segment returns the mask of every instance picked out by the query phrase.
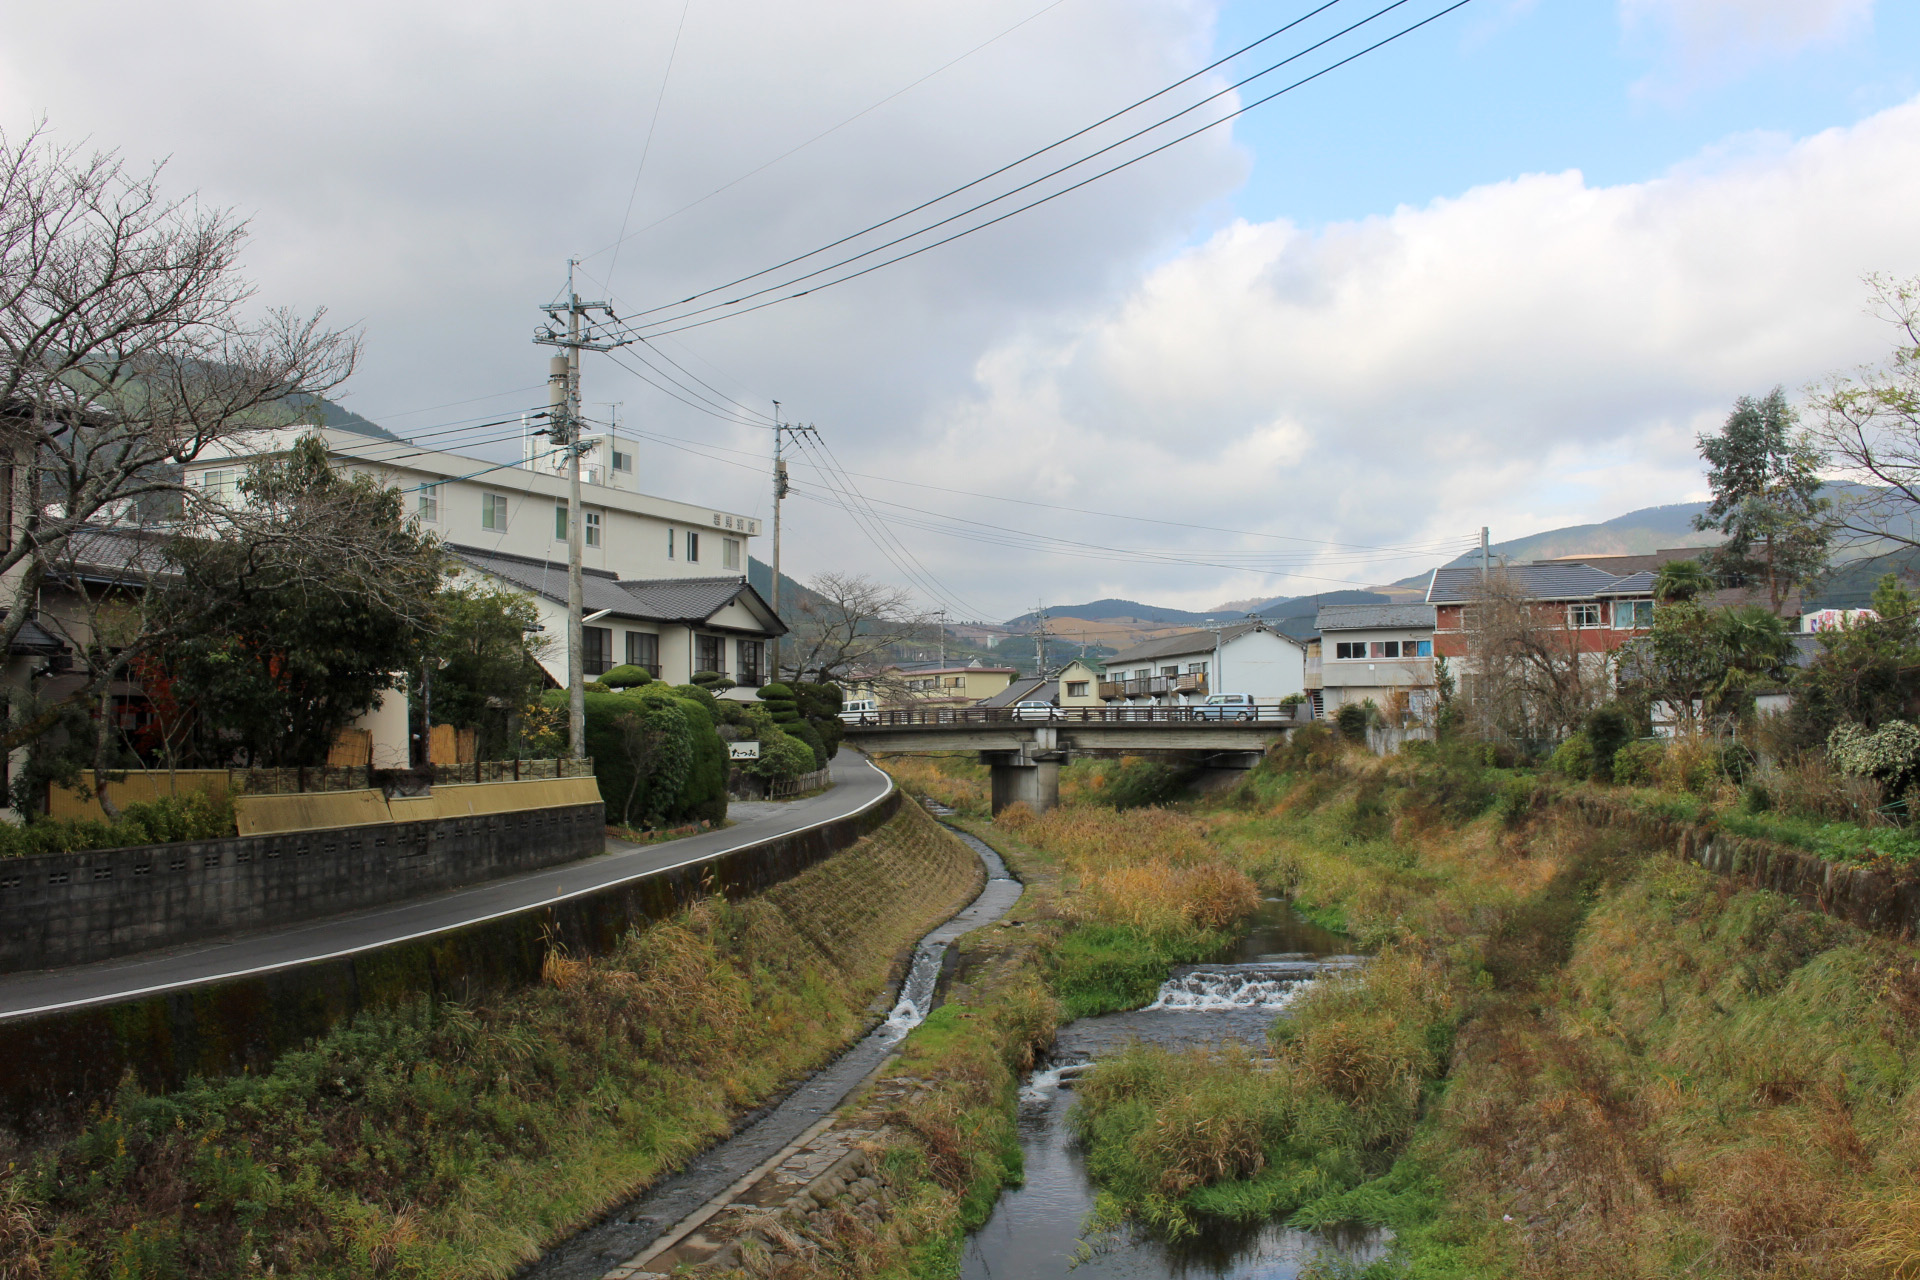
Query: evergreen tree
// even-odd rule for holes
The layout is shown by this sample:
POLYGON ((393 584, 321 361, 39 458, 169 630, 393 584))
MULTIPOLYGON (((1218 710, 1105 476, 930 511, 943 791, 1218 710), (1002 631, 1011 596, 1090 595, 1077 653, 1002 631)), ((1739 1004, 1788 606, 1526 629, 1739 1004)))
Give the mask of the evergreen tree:
POLYGON ((1726 533, 1726 542, 1707 555, 1708 568, 1730 585, 1753 581, 1765 585, 1771 610, 1777 616, 1794 586, 1815 576, 1825 567, 1830 534, 1824 517, 1831 503, 1818 494, 1823 484, 1817 472, 1825 460, 1804 431, 1779 387, 1762 399, 1741 396, 1719 434, 1698 437, 1699 452, 1709 465, 1708 480, 1714 498, 1707 511, 1694 518, 1695 528, 1726 533))

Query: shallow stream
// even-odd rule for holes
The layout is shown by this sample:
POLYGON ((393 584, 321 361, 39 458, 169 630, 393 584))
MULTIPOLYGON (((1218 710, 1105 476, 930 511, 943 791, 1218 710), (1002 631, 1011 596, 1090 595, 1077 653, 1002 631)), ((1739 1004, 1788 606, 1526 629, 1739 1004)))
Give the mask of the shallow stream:
POLYGON ((1240 1040, 1264 1047, 1268 1028, 1321 975, 1363 963, 1346 949, 1345 939, 1299 918, 1283 900, 1269 899, 1232 957, 1221 963, 1175 968, 1153 1004, 1143 1009, 1080 1020, 1061 1028, 1052 1059, 1032 1074, 1022 1091, 1018 1124, 1026 1166, 1023 1186, 1003 1193, 987 1222, 969 1238, 962 1266, 962 1280, 1053 1280, 1070 1275, 1087 1280, 1158 1280, 1180 1276, 1288 1280, 1317 1255, 1330 1249, 1362 1263, 1385 1248, 1377 1232, 1336 1236, 1270 1224, 1248 1227, 1208 1222, 1197 1236, 1174 1244, 1131 1233, 1099 1241, 1100 1248, 1074 1265, 1096 1193, 1066 1116, 1073 1104, 1072 1079, 1094 1061, 1135 1039, 1172 1047, 1240 1040))

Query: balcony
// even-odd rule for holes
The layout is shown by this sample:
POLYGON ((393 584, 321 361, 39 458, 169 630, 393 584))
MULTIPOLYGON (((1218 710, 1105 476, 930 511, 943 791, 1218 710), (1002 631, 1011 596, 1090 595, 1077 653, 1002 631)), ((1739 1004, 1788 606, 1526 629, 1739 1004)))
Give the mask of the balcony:
POLYGON ((1108 701, 1133 698, 1161 697, 1179 695, 1205 696, 1209 693, 1207 677, 1203 672, 1169 676, 1157 676, 1116 681, 1101 681, 1099 685, 1099 698, 1108 701))

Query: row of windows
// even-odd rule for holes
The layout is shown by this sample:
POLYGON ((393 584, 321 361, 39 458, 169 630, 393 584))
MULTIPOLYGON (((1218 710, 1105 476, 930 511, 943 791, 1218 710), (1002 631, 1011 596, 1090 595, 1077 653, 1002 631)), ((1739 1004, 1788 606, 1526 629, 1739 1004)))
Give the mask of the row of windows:
POLYGON ((1337 660, 1423 658, 1432 658, 1432 642, 1428 640, 1409 640, 1403 641, 1335 642, 1335 656, 1337 660))
MULTIPOLYGON (((767 681, 766 642, 741 638, 733 642, 737 663, 730 666, 727 660, 727 638, 718 636, 695 635, 695 671, 715 671, 732 677, 737 684, 756 688, 767 681)), ((591 677, 603 674, 615 666, 613 632, 611 628, 588 626, 583 628, 583 669, 591 677)), ((628 630, 625 634, 625 663, 643 668, 656 678, 661 675, 658 634, 628 630)))
MULTIPOLYGON (((1156 676, 1156 671, 1151 667, 1138 669, 1130 676, 1123 672, 1113 672, 1109 674, 1113 680, 1140 679, 1148 679, 1156 676)), ((1203 661, 1187 664, 1186 674, 1195 675, 1205 675, 1208 669, 1208 663, 1203 661)), ((1182 674, 1180 667, 1176 664, 1159 667, 1157 674, 1163 677, 1176 677, 1182 674)))

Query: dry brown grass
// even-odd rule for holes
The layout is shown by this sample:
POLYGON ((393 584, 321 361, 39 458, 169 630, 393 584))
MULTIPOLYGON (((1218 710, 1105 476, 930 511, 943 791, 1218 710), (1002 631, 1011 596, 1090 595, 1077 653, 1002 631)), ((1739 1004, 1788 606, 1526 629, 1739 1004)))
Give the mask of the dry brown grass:
POLYGON ((961 813, 973 816, 987 816, 990 806, 990 784, 987 769, 971 757, 945 756, 879 755, 875 759, 905 791, 933 799, 961 813))

